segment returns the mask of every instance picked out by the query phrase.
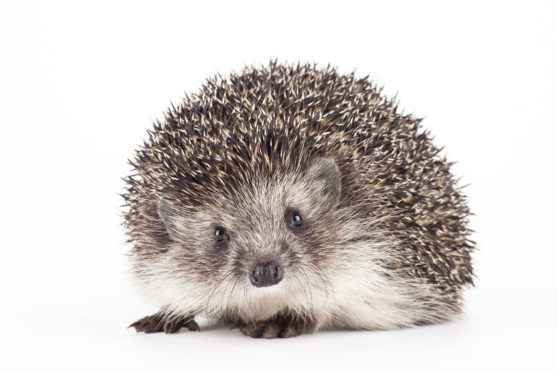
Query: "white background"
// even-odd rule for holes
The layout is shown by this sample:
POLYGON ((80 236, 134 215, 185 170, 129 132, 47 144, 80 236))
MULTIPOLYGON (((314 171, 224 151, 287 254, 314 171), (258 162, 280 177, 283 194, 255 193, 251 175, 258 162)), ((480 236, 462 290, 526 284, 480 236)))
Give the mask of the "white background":
POLYGON ((0 6, 0 200, 0 322, 0 370, 22 370, 235 370, 464 370, 558 370, 557 343, 557 197, 558 9, 556 1, 494 2, 355 2, 346 0, 338 2, 152 2, 2 2, 0 6), (140 317, 156 311, 158 306, 137 295, 130 278, 120 214, 122 178, 131 170, 126 161, 146 136, 146 131, 171 102, 179 102, 184 92, 195 92, 207 76, 239 69, 244 65, 265 63, 270 59, 337 64, 340 71, 372 76, 391 95, 397 93, 402 109, 426 118, 424 123, 450 160, 458 161, 453 170, 468 187, 478 251, 474 255, 478 286, 467 293, 464 319, 448 324, 391 332, 326 332, 284 340, 253 340, 233 331, 206 327, 199 333, 139 335, 125 326, 140 317))

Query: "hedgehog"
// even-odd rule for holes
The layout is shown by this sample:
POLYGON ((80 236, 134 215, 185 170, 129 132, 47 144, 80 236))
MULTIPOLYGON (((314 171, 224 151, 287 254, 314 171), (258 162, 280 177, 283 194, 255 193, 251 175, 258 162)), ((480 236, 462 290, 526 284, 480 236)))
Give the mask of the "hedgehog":
POLYGON ((175 333, 182 329, 199 330, 199 317, 239 328, 242 334, 258 338, 290 337, 323 329, 388 330, 445 322, 462 314, 462 291, 473 284, 471 257, 475 244, 470 238, 468 203, 447 161, 418 117, 400 112, 395 98, 387 98, 370 78, 340 73, 336 67, 306 64, 290 65, 273 61, 266 65, 245 67, 242 71, 208 79, 197 94, 187 95, 179 105, 171 105, 162 121, 157 121, 130 163, 134 170, 126 179, 124 225, 132 246, 129 256, 138 287, 159 304, 161 310, 130 325, 137 331, 175 333))

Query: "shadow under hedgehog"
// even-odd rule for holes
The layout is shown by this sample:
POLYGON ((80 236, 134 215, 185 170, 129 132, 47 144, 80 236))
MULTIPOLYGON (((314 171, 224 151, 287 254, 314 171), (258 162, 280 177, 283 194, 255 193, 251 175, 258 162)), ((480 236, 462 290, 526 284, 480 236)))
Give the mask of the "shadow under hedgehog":
POLYGON ((448 164, 415 117, 398 113, 395 101, 384 97, 379 89, 366 78, 340 74, 333 67, 321 68, 310 65, 284 65, 273 62, 261 68, 246 68, 240 73, 208 80, 199 92, 168 111, 163 122, 157 122, 132 162, 135 173, 127 178, 125 225, 133 247, 130 256, 139 286, 162 305, 161 311, 131 324, 137 331, 174 333, 183 328, 200 330, 194 319, 197 314, 238 327, 246 336, 270 338, 294 336, 319 329, 393 329, 446 321, 460 313, 463 287, 473 282, 470 253, 474 248, 467 225, 470 212, 448 164))

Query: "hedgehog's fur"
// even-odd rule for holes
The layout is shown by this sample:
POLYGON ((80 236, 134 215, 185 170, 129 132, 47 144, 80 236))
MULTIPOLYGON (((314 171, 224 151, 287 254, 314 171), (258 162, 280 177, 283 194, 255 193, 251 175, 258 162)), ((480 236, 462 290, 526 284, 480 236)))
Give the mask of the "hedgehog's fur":
POLYGON ((467 226, 469 210, 446 161, 419 124, 421 119, 399 113, 393 100, 386 99, 368 79, 339 74, 334 68, 272 64, 259 68, 247 68, 239 74, 209 80, 200 91, 169 110, 163 122, 158 122, 132 163, 137 173, 127 178, 125 226, 134 245, 131 257, 140 285, 164 305, 160 313, 133 324, 137 330, 173 332, 183 326, 197 330, 193 317, 198 314, 242 324, 243 333, 258 337, 290 336, 310 328, 391 329, 448 320, 460 312, 462 288, 472 282, 470 231, 467 226), (277 259, 285 273, 282 283, 266 288, 251 287, 247 269, 258 260, 277 259), (301 210, 306 228, 294 233, 282 217, 292 208, 301 210), (214 226, 222 226, 230 231, 230 241, 224 245, 213 242, 214 226), (315 174, 325 170, 335 176, 321 179, 315 174))

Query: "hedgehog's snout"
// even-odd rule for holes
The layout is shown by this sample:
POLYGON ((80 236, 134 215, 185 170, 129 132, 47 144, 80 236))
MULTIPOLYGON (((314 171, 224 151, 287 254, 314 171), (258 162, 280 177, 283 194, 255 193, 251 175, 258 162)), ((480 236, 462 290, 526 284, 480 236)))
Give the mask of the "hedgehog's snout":
POLYGON ((281 268, 279 264, 275 261, 265 262, 267 263, 256 264, 251 267, 249 275, 250 281, 255 287, 264 287, 271 286, 277 284, 281 281, 283 277, 283 273, 281 268))

